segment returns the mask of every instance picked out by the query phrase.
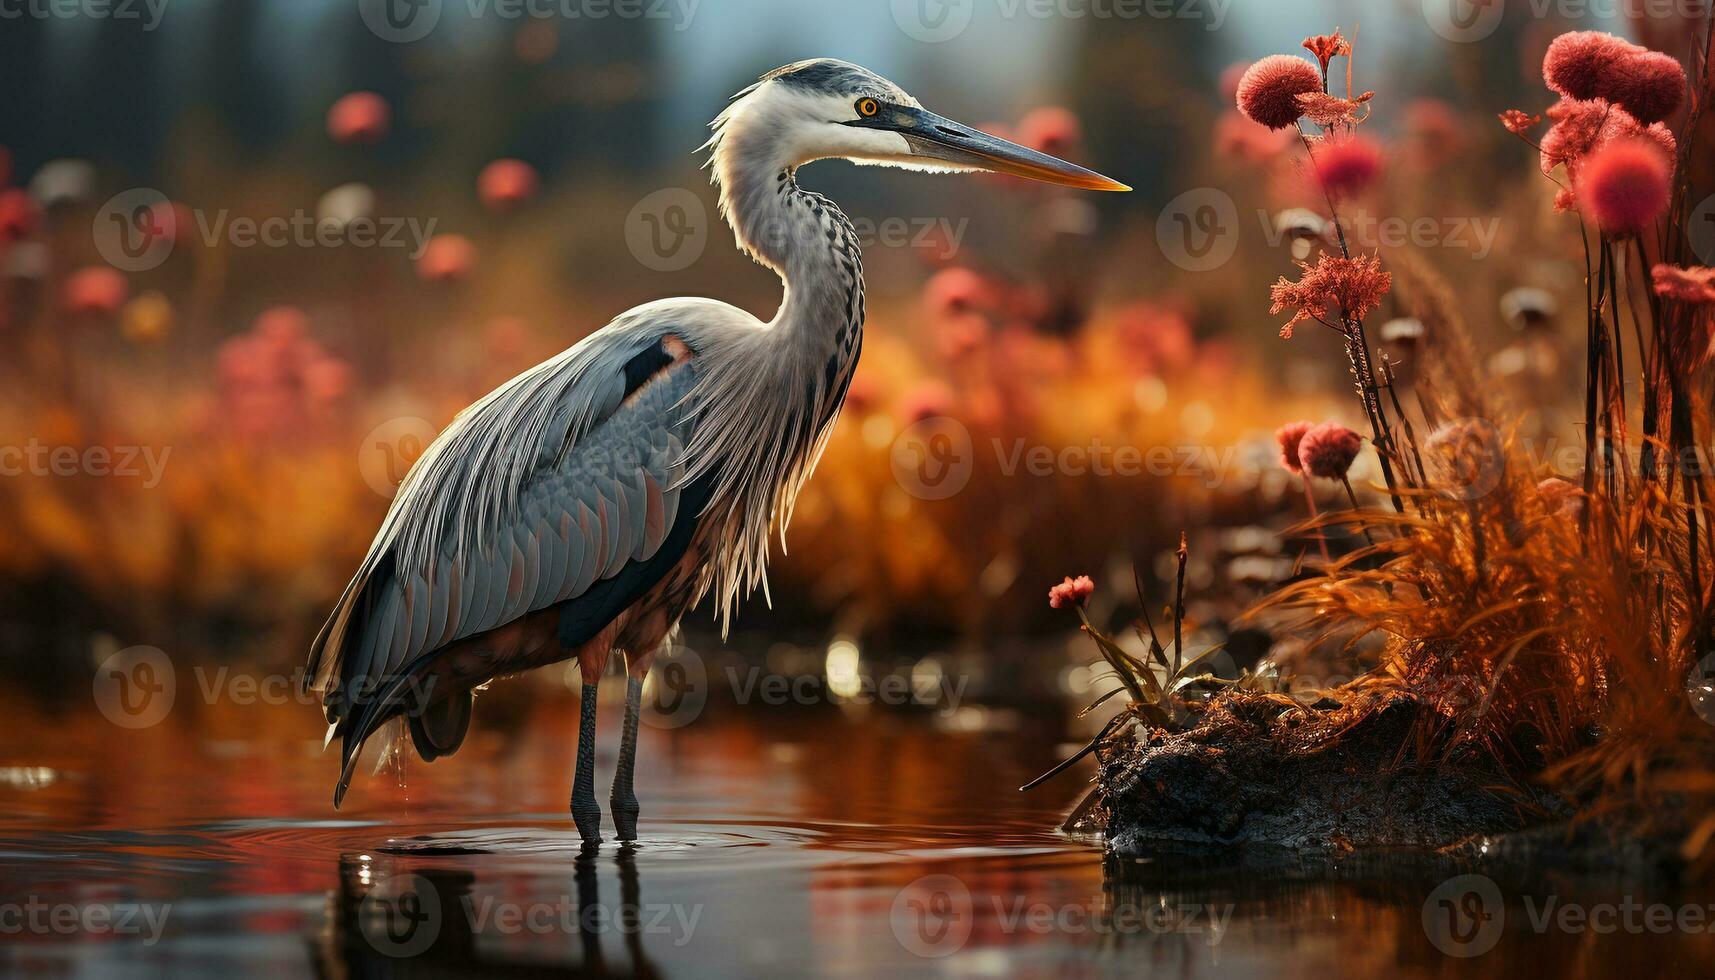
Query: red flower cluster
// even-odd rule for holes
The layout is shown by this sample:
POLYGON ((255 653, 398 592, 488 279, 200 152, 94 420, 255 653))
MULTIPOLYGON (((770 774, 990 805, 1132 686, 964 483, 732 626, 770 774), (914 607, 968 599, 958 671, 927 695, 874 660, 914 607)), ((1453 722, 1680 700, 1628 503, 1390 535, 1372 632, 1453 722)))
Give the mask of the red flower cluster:
POLYGON ((1075 151, 1082 139, 1082 128, 1077 116, 1065 108, 1053 106, 1045 106, 1031 111, 1021 118, 1015 131, 1018 142, 1028 147, 1051 155, 1064 156, 1075 151))
POLYGON ((1367 116, 1367 104, 1374 96, 1375 92, 1366 92, 1352 99, 1344 98, 1325 92, 1318 91, 1299 95, 1298 100, 1301 113, 1319 127, 1325 130, 1344 125, 1355 125, 1367 116))
POLYGON ((974 312, 979 312, 989 307, 995 299, 995 290, 987 278, 975 271, 966 267, 954 266, 935 272, 923 289, 928 308, 938 317, 955 317, 974 312))
POLYGON ((427 282, 436 283, 456 282, 467 276, 475 264, 477 255, 475 247, 465 236, 454 234, 442 234, 429 239, 417 261, 417 270, 420 278, 427 282))
POLYGON ((514 159, 501 159, 489 163, 480 173, 478 179, 479 196, 486 207, 495 212, 509 211, 527 201, 538 192, 539 180, 536 170, 530 164, 514 159))
POLYGON ((1660 297, 1694 305, 1715 305, 1715 269, 1704 267, 1681 268, 1664 264, 1657 264, 1652 271, 1654 290, 1660 297))
POLYGON ((1670 202, 1673 165, 1654 144, 1637 139, 1612 142, 1593 153, 1578 171, 1576 191, 1579 202, 1588 209, 1605 234, 1617 236, 1634 235, 1648 227, 1665 211, 1670 202))
POLYGON ((1316 173, 1323 186, 1335 196, 1344 196, 1361 192, 1377 180, 1383 168, 1383 154, 1380 144, 1366 137, 1356 135, 1325 142, 1313 158, 1316 173))
POLYGON ((1561 35, 1550 45, 1542 68, 1547 86, 1566 98, 1579 101, 1602 99, 1618 104, 1640 123, 1648 124, 1663 121, 1677 110, 1684 97, 1686 78, 1683 68, 1673 57, 1638 46, 1614 35, 1589 30, 1561 35))
POLYGON ((900 400, 899 413, 906 424, 914 424, 930 419, 948 416, 953 410, 956 397, 948 386, 938 380, 929 380, 921 383, 904 395, 900 400))
MULTIPOLYGON (((1561 212, 1588 205, 1605 230, 1618 234, 1633 233, 1660 213, 1653 204, 1657 188, 1670 182, 1678 145, 1663 120, 1679 109, 1686 82, 1684 69, 1671 57, 1606 33, 1586 31, 1563 34, 1552 43, 1542 66, 1546 84, 1563 98, 1546 112, 1553 123, 1541 142, 1541 167, 1545 175, 1564 165, 1575 191, 1561 190, 1555 205, 1561 212), (1616 144, 1649 142, 1660 152, 1651 160, 1636 146, 1609 154, 1601 152, 1616 144), (1583 170, 1600 154, 1605 160, 1598 180, 1586 179, 1583 170), (1658 180, 1657 162, 1667 165, 1667 173, 1658 180), (1602 193, 1602 201, 1589 200, 1589 194, 1602 193)), ((1521 135, 1535 120, 1514 109, 1501 117, 1508 130, 1521 135)))
POLYGON ((18 189, 0 190, 0 243, 18 241, 32 236, 39 225, 40 212, 33 198, 25 191, 18 189))
POLYGON ((1351 45, 1337 29, 1333 34, 1316 36, 1305 39, 1302 46, 1316 57, 1324 74, 1328 71, 1330 63, 1334 57, 1350 56, 1352 52, 1351 45))
POLYGON ((1338 480, 1345 477, 1362 448, 1362 438, 1357 432, 1335 422, 1327 422, 1312 428, 1304 434, 1297 448, 1297 453, 1304 470, 1317 477, 1338 480))
POLYGON ((1293 126, 1304 113, 1298 96, 1323 91, 1322 75, 1316 65, 1301 57, 1286 55, 1274 55, 1262 59, 1251 66, 1240 80, 1237 95, 1237 107, 1250 119, 1270 129, 1284 129, 1293 126))
POLYGON ((1538 115, 1532 115, 1517 109, 1510 109, 1498 115, 1506 129, 1516 135, 1522 135, 1542 121, 1542 117, 1538 115))
POLYGON ((1293 473, 1302 473, 1303 463, 1300 454, 1300 446, 1306 434, 1316 427, 1314 423, 1307 421, 1295 421, 1282 426, 1276 431, 1275 436, 1280 448, 1280 458, 1283 466, 1293 473))
POLYGON ((1375 310, 1392 287, 1392 275, 1382 269, 1379 258, 1374 256, 1340 257, 1323 253, 1315 266, 1300 262, 1303 273, 1299 281, 1293 282, 1283 277, 1273 286, 1271 314, 1278 314, 1289 309, 1294 312, 1292 319, 1281 328, 1281 337, 1290 339, 1297 323, 1312 319, 1345 332, 1347 320, 1360 320, 1375 310))
POLYGON ((112 316, 118 313, 129 296, 129 286, 125 276, 109 266, 99 265, 81 269, 68 276, 62 286, 61 303, 66 312, 74 316, 112 316))
POLYGON ((1248 163, 1265 163, 1278 157, 1290 144, 1291 134, 1283 130, 1271 130, 1259 125, 1237 111, 1228 110, 1221 115, 1214 127, 1214 152, 1219 158, 1236 160, 1248 163))
POLYGON ((1548 175, 1556 166, 1564 165, 1574 180, 1584 159, 1601 147, 1620 140, 1643 139, 1655 143, 1669 159, 1677 153, 1677 142, 1665 125, 1660 123, 1645 127, 1624 110, 1605 100, 1598 99, 1586 101, 1562 101, 1549 108, 1548 115, 1554 122, 1541 142, 1541 170, 1548 175))
POLYGON ((245 435, 291 435, 300 432, 311 416, 344 394, 350 383, 350 368, 345 362, 328 354, 309 334, 309 319, 303 312, 291 307, 274 307, 260 315, 249 333, 228 340, 217 355, 223 417, 245 435))
POLYGON ((1049 603, 1052 608, 1057 609, 1076 606, 1080 607, 1085 605, 1095 589, 1093 581, 1089 576, 1083 575, 1075 578, 1067 577, 1058 585, 1052 587, 1049 591, 1049 603))
POLYGON ((1684 98, 1686 75, 1684 69, 1676 59, 1662 52, 1643 50, 1619 66, 1608 85, 1606 97, 1622 106, 1641 122, 1651 124, 1665 121, 1677 111, 1684 98))
POLYGON ((338 99, 329 110, 327 124, 329 135, 337 142, 344 144, 373 144, 384 138, 390 126, 391 112, 389 105, 382 97, 372 92, 355 92, 338 99))
POLYGON ((1115 321, 1115 337, 1137 374, 1143 376, 1172 376, 1190 368, 1198 356, 1198 347, 1191 321, 1185 310, 1170 302, 1146 302, 1131 304, 1121 310, 1115 321))
POLYGON ((1458 157, 1465 143, 1466 135, 1458 114, 1444 101, 1432 98, 1419 98, 1408 104, 1403 112, 1411 161, 1418 169, 1431 170, 1444 165, 1458 157))

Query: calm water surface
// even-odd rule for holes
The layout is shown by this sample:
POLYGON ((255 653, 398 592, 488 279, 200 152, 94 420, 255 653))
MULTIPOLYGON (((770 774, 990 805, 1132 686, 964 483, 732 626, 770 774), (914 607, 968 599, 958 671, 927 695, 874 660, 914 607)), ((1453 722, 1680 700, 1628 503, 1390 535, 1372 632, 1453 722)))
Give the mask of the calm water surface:
MULTIPOLYGON (((21 691, 0 692, 0 971, 16 976, 283 976, 455 975, 1253 977, 1535 975, 1715 974, 1708 933, 1538 930, 1530 914, 1546 896, 1591 907, 1627 897, 1684 907, 1715 899, 1541 879, 1504 885, 1496 914, 1477 918, 1460 951, 1489 950, 1472 958, 1448 956, 1424 917, 1446 875, 1366 859, 1303 865, 1168 856, 1122 863, 1053 829, 1081 792, 1087 769, 1025 797, 1015 787, 1053 763, 1069 735, 1063 719, 992 710, 950 715, 855 709, 712 706, 693 725, 642 729, 639 780, 643 842, 583 852, 565 810, 578 714, 572 698, 505 689, 480 700, 471 739, 456 758, 359 779, 342 811, 330 807, 335 758, 322 753, 314 711, 301 704, 233 704, 229 698, 184 697, 159 725, 126 731, 76 697, 54 706, 21 691)), ((601 782, 611 774, 619 705, 604 701, 601 782)))

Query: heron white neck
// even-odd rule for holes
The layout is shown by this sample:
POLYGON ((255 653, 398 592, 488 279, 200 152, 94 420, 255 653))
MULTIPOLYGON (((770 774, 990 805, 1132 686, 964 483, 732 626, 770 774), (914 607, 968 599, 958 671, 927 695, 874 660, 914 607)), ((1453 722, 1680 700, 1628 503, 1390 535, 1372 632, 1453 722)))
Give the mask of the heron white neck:
POLYGON ((856 230, 840 209, 823 196, 802 189, 796 182, 794 167, 781 159, 776 148, 759 139, 754 146, 742 133, 732 133, 722 140, 713 159, 722 212, 733 228, 739 247, 781 276, 786 295, 771 325, 799 339, 820 338, 835 341, 862 327, 864 286, 860 246, 856 230))
POLYGON ((703 357, 700 403, 714 406, 686 449, 694 474, 719 471, 713 500, 726 503, 714 580, 726 614, 739 591, 764 586, 770 526, 784 534, 798 493, 826 445, 856 367, 864 317, 864 284, 858 237, 850 222, 830 200, 797 187, 795 165, 817 157, 795 142, 791 95, 760 87, 731 104, 715 122, 710 164, 719 187, 721 212, 733 228, 739 247, 781 276, 785 293, 780 307, 765 329, 741 332, 722 350, 703 357))

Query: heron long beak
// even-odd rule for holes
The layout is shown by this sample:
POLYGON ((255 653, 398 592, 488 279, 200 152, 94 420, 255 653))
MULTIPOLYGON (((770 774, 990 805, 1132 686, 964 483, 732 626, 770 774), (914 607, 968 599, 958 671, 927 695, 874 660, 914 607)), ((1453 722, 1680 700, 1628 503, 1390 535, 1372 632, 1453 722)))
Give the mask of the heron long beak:
POLYGON ((849 124, 899 132, 908 141, 915 157, 1083 189, 1102 191, 1131 191, 1129 186, 1077 165, 980 131, 920 108, 886 106, 875 118, 856 120, 849 124))

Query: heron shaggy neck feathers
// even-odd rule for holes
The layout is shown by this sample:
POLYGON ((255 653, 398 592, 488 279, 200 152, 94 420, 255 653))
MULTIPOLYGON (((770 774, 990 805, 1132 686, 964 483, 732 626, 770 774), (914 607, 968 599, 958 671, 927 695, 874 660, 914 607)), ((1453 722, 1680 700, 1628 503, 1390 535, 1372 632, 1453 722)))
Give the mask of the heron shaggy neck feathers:
POLYGON ((691 476, 720 466, 711 509, 718 521, 713 575, 718 607, 724 625, 738 596, 760 587, 765 593, 769 530, 778 527, 783 547, 796 498, 823 451, 857 362, 865 313, 863 270, 858 235, 848 218, 830 201, 797 185, 795 163, 818 152, 806 143, 805 122, 828 112, 827 95, 778 80, 796 73, 778 74, 742 94, 713 124, 710 167, 719 191, 721 213, 731 225, 740 248, 782 277, 784 294, 780 308, 763 329, 719 338, 701 361, 703 377, 695 396, 697 427, 686 453, 691 476))

